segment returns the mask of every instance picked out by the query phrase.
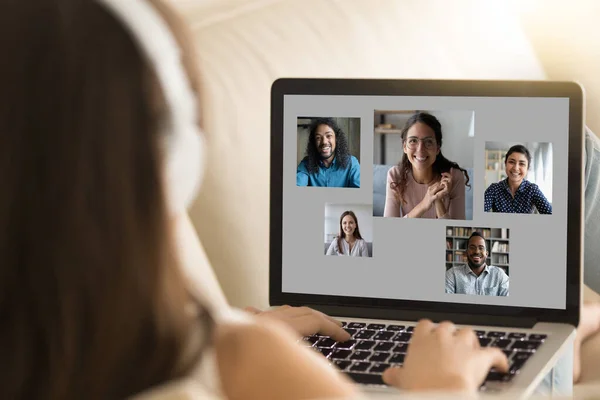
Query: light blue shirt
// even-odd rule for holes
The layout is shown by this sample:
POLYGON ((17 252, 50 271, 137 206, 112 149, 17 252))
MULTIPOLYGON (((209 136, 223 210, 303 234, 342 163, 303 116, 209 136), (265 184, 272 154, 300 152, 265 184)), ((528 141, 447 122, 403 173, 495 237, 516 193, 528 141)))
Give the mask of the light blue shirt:
POLYGON ((335 157, 329 167, 326 167, 323 162, 319 162, 319 171, 314 173, 308 172, 308 159, 306 158, 301 161, 297 169, 297 186, 337 187, 343 187, 360 188, 360 166, 358 161, 354 156, 350 156, 350 160, 344 169, 341 167, 335 157))
POLYGON ((446 277, 445 292, 449 293, 475 295, 502 296, 508 296, 509 292, 509 277, 501 268, 494 266, 486 266, 478 277, 467 264, 450 268, 446 272, 446 277))

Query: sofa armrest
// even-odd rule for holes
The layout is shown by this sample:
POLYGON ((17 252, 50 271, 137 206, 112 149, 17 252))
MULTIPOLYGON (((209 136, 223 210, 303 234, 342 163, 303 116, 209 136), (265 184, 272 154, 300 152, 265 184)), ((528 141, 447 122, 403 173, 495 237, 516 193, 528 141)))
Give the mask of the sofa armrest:
MULTIPOLYGON (((586 385, 593 382, 599 384, 600 384, 600 331, 584 342, 581 349, 581 377, 580 384, 586 385)), ((600 295, 589 288, 590 287, 584 286, 584 302, 600 302, 600 295)))

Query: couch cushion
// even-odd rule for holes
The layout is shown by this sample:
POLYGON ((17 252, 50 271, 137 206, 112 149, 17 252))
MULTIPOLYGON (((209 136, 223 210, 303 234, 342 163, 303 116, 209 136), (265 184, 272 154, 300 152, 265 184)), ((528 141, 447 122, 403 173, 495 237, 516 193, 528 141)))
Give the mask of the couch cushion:
MULTIPOLYGON (((580 376, 581 383, 588 384, 591 382, 595 382, 596 384, 600 384, 600 332, 590 338, 582 344, 581 357, 581 378, 580 376)), ((584 302, 600 302, 600 295, 589 288, 590 287, 584 286, 584 302)), ((596 394, 600 393, 599 390, 596 394)))

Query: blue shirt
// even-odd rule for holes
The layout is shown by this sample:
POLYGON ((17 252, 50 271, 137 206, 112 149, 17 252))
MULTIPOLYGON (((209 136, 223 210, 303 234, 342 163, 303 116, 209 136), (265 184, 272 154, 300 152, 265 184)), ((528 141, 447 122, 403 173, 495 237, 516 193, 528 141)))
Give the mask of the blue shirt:
POLYGON ((548 201, 537 185, 526 180, 522 181, 513 198, 507 179, 494 183, 485 190, 484 199, 484 212, 514 213, 519 213, 528 214, 533 212, 533 205, 540 214, 552 214, 552 206, 548 201))
POLYGON ((304 158, 297 167, 297 186, 337 187, 347 187, 360 188, 360 166, 358 161, 354 156, 350 156, 350 159, 345 168, 341 167, 335 157, 328 168, 322 161, 319 161, 319 171, 316 173, 310 173, 308 170, 308 158, 304 158))
POLYGON ((445 292, 449 293, 473 295, 508 296, 509 292, 509 277, 501 268, 494 266, 486 266, 478 277, 467 264, 450 268, 446 272, 446 277, 445 292))

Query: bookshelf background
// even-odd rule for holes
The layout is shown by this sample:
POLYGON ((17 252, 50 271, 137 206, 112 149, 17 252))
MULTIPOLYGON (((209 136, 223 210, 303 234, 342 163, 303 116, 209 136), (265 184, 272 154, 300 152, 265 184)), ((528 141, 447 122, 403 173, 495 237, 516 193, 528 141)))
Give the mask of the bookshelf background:
POLYGON ((485 188, 487 188, 491 183, 495 183, 500 181, 506 178, 504 159, 505 154, 508 152, 508 148, 496 149, 486 149, 485 153, 486 159, 485 188))
POLYGON ((488 254, 486 265, 493 265, 502 268, 510 277, 509 270, 509 247, 510 237, 508 228, 493 228, 454 226, 448 226, 446 229, 446 270, 454 266, 467 264, 467 242, 470 235, 475 231, 479 231, 484 237, 488 254))

